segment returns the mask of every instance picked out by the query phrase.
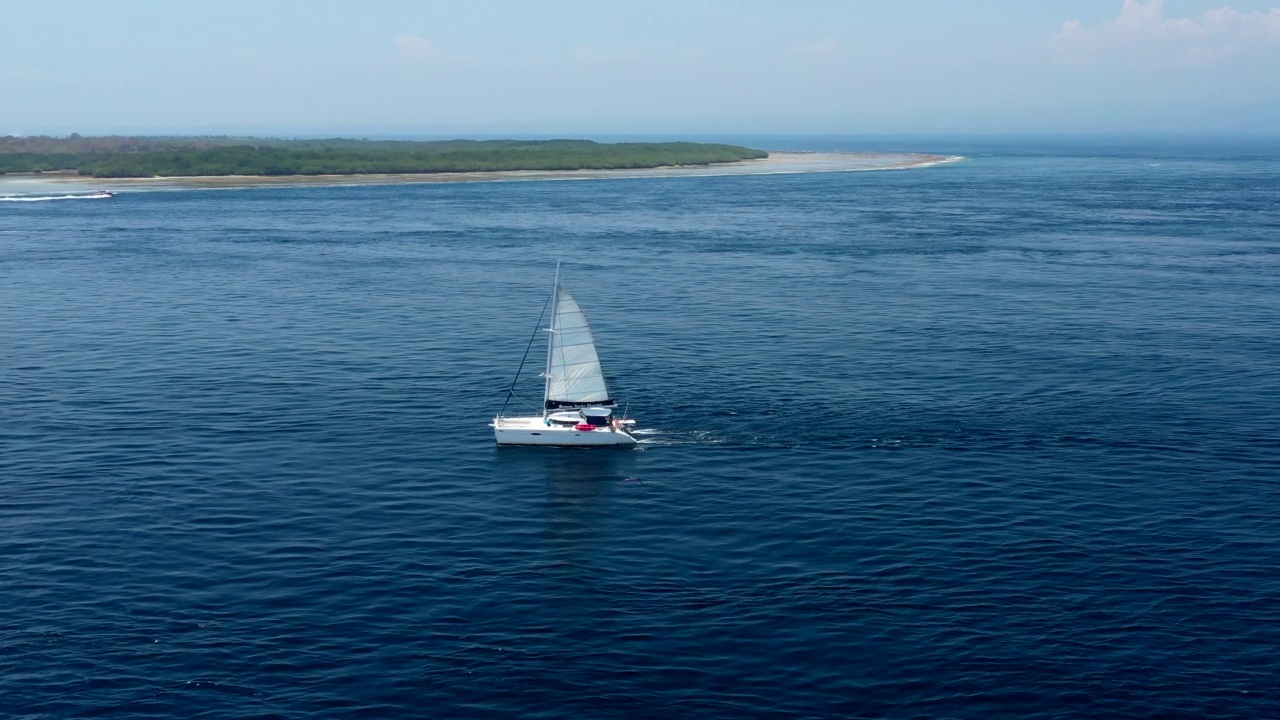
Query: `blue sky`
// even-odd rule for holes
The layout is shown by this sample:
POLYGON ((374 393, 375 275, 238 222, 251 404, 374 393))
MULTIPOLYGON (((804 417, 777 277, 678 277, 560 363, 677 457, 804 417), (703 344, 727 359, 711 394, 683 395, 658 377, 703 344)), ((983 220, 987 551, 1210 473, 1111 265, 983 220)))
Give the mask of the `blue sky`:
POLYGON ((1280 0, 1010 0, 684 1, 578 2, 290 1, 8 3, 0 17, 0 134, 178 132, 288 134, 518 134, 1164 132, 1276 133, 1280 127, 1280 0))

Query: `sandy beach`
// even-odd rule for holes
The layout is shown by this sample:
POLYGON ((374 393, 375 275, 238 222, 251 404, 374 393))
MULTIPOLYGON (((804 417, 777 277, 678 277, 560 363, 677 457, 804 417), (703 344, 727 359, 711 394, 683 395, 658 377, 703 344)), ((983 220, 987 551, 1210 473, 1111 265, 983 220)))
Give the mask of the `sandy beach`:
POLYGON ((55 191, 82 192, 92 189, 125 190, 242 188, 308 185, 343 185, 573 180, 621 178, 707 176, 898 170, 927 167, 959 161, 962 157, 910 153, 809 152, 771 152, 769 158, 703 166, 684 166, 612 170, 522 171, 463 172, 459 173, 286 176, 215 176, 124 178, 94 178, 65 173, 0 176, 0 196, 55 191))

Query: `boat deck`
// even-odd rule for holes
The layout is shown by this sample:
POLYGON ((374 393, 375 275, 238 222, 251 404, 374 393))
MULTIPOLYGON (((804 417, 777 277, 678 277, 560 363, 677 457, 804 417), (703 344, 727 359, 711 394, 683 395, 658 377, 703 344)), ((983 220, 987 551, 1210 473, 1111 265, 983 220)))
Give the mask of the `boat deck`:
POLYGON ((637 442, 629 433, 609 426, 601 426, 591 430, 581 429, 577 426, 549 423, 540 416, 530 417, 508 417, 496 418, 492 424, 498 444, 528 445, 558 445, 581 446, 606 445, 629 445, 637 442))

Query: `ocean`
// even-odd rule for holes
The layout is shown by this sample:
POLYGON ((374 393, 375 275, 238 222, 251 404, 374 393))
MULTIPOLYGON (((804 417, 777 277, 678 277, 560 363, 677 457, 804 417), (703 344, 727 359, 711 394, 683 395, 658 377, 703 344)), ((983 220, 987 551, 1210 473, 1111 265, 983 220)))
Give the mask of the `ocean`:
MULTIPOLYGON (((962 163, 897 171, 421 185, 125 192, 108 200, 0 204, 0 714, 9 717, 957 718, 1280 717, 1280 143, 1225 138, 741 138, 772 150, 916 150, 967 157, 962 163), (550 289, 556 261, 593 325, 609 387, 644 434, 636 450, 496 448, 488 423, 501 406, 550 289)), ((511 410, 539 404, 537 344, 511 410)))

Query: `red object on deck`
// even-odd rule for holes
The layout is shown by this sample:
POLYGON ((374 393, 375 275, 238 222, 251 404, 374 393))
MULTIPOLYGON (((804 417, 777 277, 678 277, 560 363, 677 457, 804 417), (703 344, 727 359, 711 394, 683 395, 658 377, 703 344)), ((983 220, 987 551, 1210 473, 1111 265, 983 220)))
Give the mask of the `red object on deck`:
POLYGON ((590 431, 595 429, 595 426, 587 423, 580 423, 575 426, 575 430, 582 431, 590 431))

